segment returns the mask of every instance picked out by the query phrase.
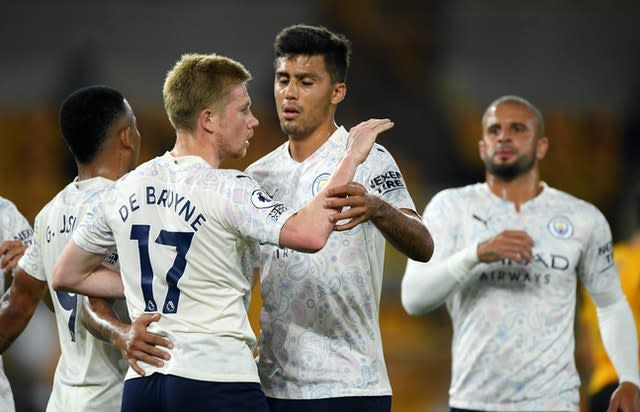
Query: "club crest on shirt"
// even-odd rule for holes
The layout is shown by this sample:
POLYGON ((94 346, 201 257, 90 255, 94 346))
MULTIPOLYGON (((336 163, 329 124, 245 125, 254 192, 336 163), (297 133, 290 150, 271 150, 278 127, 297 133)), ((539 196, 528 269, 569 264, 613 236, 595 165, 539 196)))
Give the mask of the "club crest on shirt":
POLYGON ((253 192, 251 196, 251 201, 253 205, 257 208, 267 208, 272 207, 275 203, 271 197, 265 191, 257 189, 253 192))
POLYGON ((330 173, 322 173, 315 178, 312 185, 312 193, 314 196, 318 193, 326 186, 328 182, 330 177, 330 173))
POLYGON ((559 238, 566 239, 573 235, 573 226, 571 222, 565 217, 561 216, 557 216, 552 218, 549 222, 547 226, 551 233, 553 235, 559 238))

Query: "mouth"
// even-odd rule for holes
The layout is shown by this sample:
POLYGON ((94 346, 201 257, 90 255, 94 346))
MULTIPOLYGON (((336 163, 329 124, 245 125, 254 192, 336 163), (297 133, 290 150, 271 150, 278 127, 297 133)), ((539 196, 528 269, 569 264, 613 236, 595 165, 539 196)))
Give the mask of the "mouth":
POLYGON ((283 119, 288 120, 292 120, 299 116, 301 112, 298 108, 287 106, 288 107, 284 107, 282 111, 282 115, 283 119))
POLYGON ((495 151, 494 156, 500 159, 505 160, 516 155, 516 151, 512 149, 502 148, 495 151))

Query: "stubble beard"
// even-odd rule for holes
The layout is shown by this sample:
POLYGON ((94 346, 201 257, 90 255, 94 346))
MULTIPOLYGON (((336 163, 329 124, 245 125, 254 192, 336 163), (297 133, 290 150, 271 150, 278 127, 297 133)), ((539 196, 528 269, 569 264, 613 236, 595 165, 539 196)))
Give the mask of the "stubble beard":
POLYGON ((280 126, 283 133, 290 138, 295 139, 303 134, 304 130, 295 123, 282 120, 281 122, 280 120, 280 126))

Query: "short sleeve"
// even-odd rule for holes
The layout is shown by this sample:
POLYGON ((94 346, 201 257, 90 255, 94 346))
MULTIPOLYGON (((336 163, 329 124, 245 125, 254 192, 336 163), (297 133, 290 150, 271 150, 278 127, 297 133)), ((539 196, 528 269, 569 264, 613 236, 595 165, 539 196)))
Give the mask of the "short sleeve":
POLYGON ((394 207, 415 210, 415 205, 407 189, 405 180, 395 160, 389 152, 383 147, 379 145, 375 145, 368 159, 361 167, 367 174, 365 184, 369 192, 383 199, 394 207))
POLYGON ((231 194, 230 207, 226 208, 225 217, 229 225, 245 238, 256 241, 260 243, 279 244, 280 231, 287 219, 296 213, 281 202, 273 200, 267 192, 259 186, 257 182, 248 176, 242 175, 235 178, 231 194))
POLYGON ((47 280, 45 270, 43 264, 40 246, 38 242, 34 241, 27 249, 25 253, 21 258, 17 264, 29 275, 34 278, 44 282, 47 280))
POLYGON ((110 200, 115 194, 114 188, 111 188, 95 195, 85 214, 81 219, 79 224, 72 236, 73 241, 81 248, 91 253, 107 255, 113 252, 116 244, 112 231, 107 223, 105 211, 105 205, 109 204, 110 200))
POLYGON ((33 230, 27 219, 23 216, 12 202, 6 199, 0 198, 0 241, 11 240, 20 240, 28 244, 32 244, 33 234, 33 230))

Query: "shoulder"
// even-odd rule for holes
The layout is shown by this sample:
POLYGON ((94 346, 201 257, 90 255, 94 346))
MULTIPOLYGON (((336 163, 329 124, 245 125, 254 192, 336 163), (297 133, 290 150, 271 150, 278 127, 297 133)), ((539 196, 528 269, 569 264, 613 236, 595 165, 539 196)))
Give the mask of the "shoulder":
POLYGON ((0 211, 2 211, 2 213, 19 213, 17 208, 13 202, 5 198, 1 197, 0 198, 0 211))
POLYGON ((563 208, 573 215, 588 219, 591 218, 606 219, 598 207, 591 203, 561 190, 548 186, 544 189, 547 190, 550 201, 557 207, 563 208))
POLYGON ((269 153, 265 155, 251 164, 245 169, 246 173, 251 174, 257 171, 263 170, 272 167, 272 165, 277 164, 282 161, 283 155, 286 151, 287 143, 285 142, 269 153))
POLYGON ((395 163, 395 159, 391 153, 387 148, 380 144, 374 143, 369 155, 364 163, 378 162, 391 163, 389 162, 395 163))
POLYGON ((484 183, 476 183, 460 187, 446 188, 439 191, 433 196, 432 201, 443 202, 451 202, 455 203, 466 202, 484 196, 486 193, 486 187, 484 183))

